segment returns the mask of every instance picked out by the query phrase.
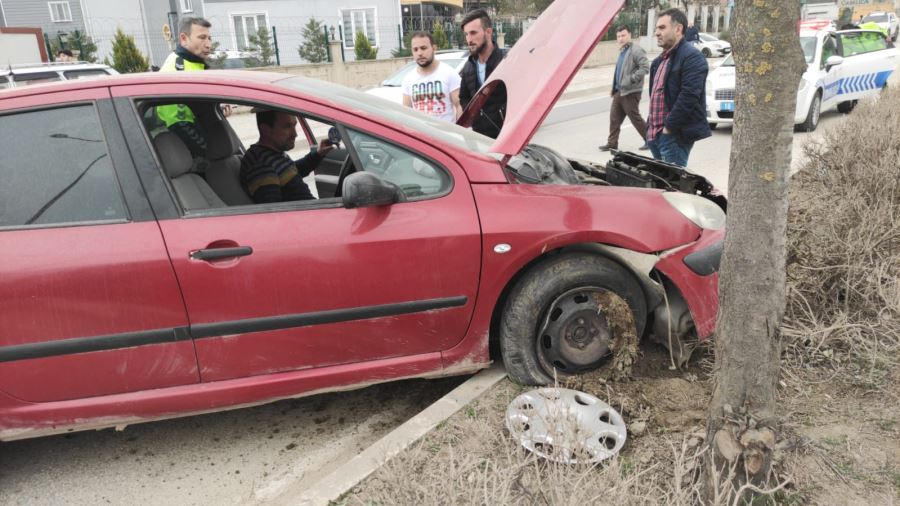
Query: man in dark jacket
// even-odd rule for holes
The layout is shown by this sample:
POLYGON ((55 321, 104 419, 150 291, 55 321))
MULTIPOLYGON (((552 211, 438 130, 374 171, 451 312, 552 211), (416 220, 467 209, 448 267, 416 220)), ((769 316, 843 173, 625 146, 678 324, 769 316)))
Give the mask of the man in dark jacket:
POLYGON ((684 40, 684 30, 687 25, 686 15, 678 9, 670 9, 660 13, 655 32, 657 42, 664 52, 652 62, 650 73, 650 107, 646 139, 654 158, 686 167, 689 154, 695 142, 712 135, 706 117, 705 86, 708 70, 706 60, 694 46, 684 40))
MULTIPOLYGON (((461 84, 459 97, 462 107, 466 108, 482 85, 505 56, 506 51, 496 47, 492 39, 492 22, 485 9, 477 9, 468 13, 462 21, 462 26, 470 52, 468 60, 460 72, 461 84)), ((484 104, 479 115, 472 123, 473 130, 487 136, 495 138, 499 135, 505 116, 507 98, 505 88, 498 86, 484 104)))

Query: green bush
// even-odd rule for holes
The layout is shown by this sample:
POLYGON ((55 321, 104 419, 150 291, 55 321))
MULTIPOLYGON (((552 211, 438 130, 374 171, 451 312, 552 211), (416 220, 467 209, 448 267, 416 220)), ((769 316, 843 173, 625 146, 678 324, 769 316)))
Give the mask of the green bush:
POLYGON ((368 38, 361 30, 356 33, 354 44, 354 48, 356 60, 371 60, 376 59, 377 51, 370 43, 368 38))
POLYGON ((328 44, 326 36, 323 29, 324 23, 314 18, 310 18, 308 22, 304 27, 302 31, 303 42, 298 48, 298 55, 309 63, 319 63, 327 61, 327 52, 328 44))
POLYGON ((405 57, 412 57, 411 46, 411 40, 413 31, 408 31, 404 34, 402 46, 396 49, 391 50, 392 57, 396 58, 405 57))
POLYGON ((442 23, 435 21, 433 25, 432 38, 434 39, 434 43, 437 49, 450 49, 450 44, 446 32, 443 27, 442 23))
POLYGON ((146 72, 149 68, 149 62, 138 49, 135 43, 133 36, 125 34, 119 26, 116 31, 112 44, 112 60, 106 59, 106 63, 122 74, 129 73, 146 72))
POLYGON ((274 66, 275 48, 270 33, 266 27, 260 27, 256 33, 248 36, 249 45, 248 49, 254 53, 255 57, 247 60, 244 66, 251 67, 259 67, 274 66))

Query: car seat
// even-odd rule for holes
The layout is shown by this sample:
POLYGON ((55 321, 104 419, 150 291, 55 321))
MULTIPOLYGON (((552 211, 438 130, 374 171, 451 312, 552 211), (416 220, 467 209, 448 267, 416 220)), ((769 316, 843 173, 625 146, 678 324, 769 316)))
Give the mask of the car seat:
POLYGON ((193 160, 190 152, 181 139, 171 132, 165 131, 156 136, 153 140, 153 144, 165 172, 170 179, 177 195, 184 209, 191 210, 226 207, 225 202, 218 196, 201 176, 190 171, 193 160))

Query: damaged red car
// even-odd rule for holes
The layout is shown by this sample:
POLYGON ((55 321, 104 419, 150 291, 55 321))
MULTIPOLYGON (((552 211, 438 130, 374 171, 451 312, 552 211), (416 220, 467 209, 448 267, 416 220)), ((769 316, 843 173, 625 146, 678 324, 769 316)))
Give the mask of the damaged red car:
MULTIPOLYGON (((684 360, 693 343, 712 334, 717 310, 717 271, 724 233, 725 201, 705 179, 676 166, 622 152, 604 166, 577 160, 528 142, 620 8, 622 1, 557 0, 523 36, 481 90, 481 98, 505 87, 508 102, 504 127, 496 141, 362 93, 323 82, 274 73, 229 71, 139 74, 0 91, 0 250, 0 441, 105 427, 221 410, 405 378, 471 374, 502 357, 511 378, 527 385, 601 367, 616 336, 596 301, 612 296, 628 304, 640 337, 659 339, 684 360), (314 146, 328 131, 344 140, 315 171, 316 200, 254 205, 238 179, 245 144, 235 132, 241 115, 223 116, 222 103, 281 111, 297 116, 303 146, 314 146), (208 149, 200 160, 156 118, 157 106, 187 104, 205 133, 208 149), (491 341, 497 341, 503 357, 490 356, 491 341)), ((463 125, 478 114, 479 98, 464 112, 463 125)))

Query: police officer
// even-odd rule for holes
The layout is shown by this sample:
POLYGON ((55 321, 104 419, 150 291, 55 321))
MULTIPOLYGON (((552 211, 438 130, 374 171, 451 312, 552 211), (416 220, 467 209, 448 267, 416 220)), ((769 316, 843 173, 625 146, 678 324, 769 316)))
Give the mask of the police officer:
MULTIPOLYGON (((188 71, 200 71, 207 68, 206 61, 211 52, 212 43, 210 35, 211 23, 204 18, 196 17, 185 17, 179 22, 178 39, 174 52, 169 55, 160 69, 161 72, 188 71)), ((194 157, 200 157, 205 156, 206 148, 206 138, 196 123, 194 114, 189 107, 183 104, 157 106, 156 112, 159 119, 186 144, 194 157)), ((226 115, 230 112, 226 107, 226 115)))

